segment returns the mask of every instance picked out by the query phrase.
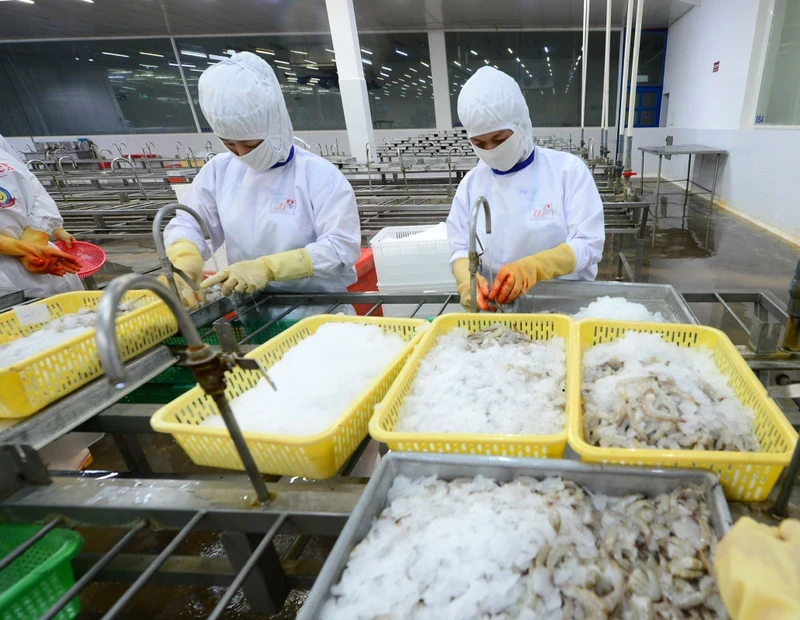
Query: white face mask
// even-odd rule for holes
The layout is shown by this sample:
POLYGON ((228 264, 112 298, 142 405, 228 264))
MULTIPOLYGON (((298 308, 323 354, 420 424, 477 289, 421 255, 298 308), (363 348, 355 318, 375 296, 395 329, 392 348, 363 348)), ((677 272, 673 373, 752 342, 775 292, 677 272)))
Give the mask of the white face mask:
POLYGON ((241 156, 237 156, 240 161, 249 167, 255 170, 264 171, 269 169, 280 161, 280 152, 274 149, 266 139, 260 145, 245 155, 241 156))
POLYGON ((526 148, 522 141, 520 132, 515 131, 510 137, 501 144, 490 150, 482 149, 472 145, 473 150, 477 156, 481 160, 494 170, 503 171, 509 170, 525 156, 526 148))

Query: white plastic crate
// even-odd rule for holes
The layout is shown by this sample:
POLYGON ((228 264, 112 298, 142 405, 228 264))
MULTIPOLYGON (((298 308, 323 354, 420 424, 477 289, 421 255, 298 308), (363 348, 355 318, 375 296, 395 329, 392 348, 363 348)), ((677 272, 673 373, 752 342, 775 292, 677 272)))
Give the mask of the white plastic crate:
MULTIPOLYGON (((378 290, 383 293, 398 294, 449 293, 454 293, 454 298, 442 314, 463 312, 457 293, 455 281, 451 276, 450 281, 434 285, 417 287, 413 286, 404 286, 388 285, 378 282, 378 290)), ((418 304, 413 303, 409 304, 382 304, 383 317, 410 318, 418 304)), ((433 319, 441 309, 441 303, 431 303, 422 305, 413 318, 420 319, 433 319)))
POLYGON ((424 240, 414 241, 408 237, 435 227, 431 225, 387 227, 377 233, 370 242, 373 254, 377 278, 379 282, 391 286, 421 286, 438 285, 452 281, 452 275, 449 262, 451 253, 447 240, 424 240))

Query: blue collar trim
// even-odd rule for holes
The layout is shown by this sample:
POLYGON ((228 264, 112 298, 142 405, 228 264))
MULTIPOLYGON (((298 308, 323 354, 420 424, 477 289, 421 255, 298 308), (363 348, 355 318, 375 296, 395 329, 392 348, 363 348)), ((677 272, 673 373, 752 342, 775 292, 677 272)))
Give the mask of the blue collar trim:
POLYGON ((492 170, 493 173, 499 175, 507 175, 516 172, 525 168, 529 166, 534 161, 535 153, 535 146, 529 156, 525 160, 521 161, 516 164, 510 169, 506 171, 501 171, 493 169, 492 170))
POLYGON ((292 145, 290 149, 290 152, 288 157, 285 161, 277 163, 270 168, 271 169, 279 168, 285 166, 291 162, 293 158, 295 153, 295 149, 293 145, 292 145))

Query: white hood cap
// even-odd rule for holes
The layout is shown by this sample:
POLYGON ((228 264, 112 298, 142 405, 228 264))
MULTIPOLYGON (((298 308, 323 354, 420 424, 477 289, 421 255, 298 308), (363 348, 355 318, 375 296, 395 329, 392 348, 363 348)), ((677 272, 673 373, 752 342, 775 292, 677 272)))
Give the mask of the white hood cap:
POLYGON ((241 52, 210 67, 201 75, 199 82, 199 100, 201 108, 213 131, 220 138, 232 140, 249 140, 262 139, 269 145, 270 159, 277 163, 288 158, 293 139, 293 129, 278 80, 272 68, 263 59, 249 52, 241 52))
POLYGON ((458 115, 470 138, 487 133, 507 129, 519 132, 529 154, 533 147, 532 137, 533 133, 527 104, 519 86, 512 77, 492 67, 484 66, 474 73, 463 86, 458 97, 458 115))

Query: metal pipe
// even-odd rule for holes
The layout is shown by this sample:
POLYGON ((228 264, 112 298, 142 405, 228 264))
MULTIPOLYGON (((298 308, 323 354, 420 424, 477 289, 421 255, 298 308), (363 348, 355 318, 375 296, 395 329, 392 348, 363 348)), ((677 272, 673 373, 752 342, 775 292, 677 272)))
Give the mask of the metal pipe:
POLYGON ((625 37, 622 80, 620 87, 620 93, 618 114, 619 116, 618 136, 617 143, 622 142, 623 153, 620 159, 624 159, 624 130, 626 122, 625 113, 625 99, 627 92, 627 86, 630 56, 630 49, 632 37, 632 22, 634 6, 634 0, 627 0, 625 37))
POLYGON ((338 138, 336 138, 335 141, 336 152, 336 156, 340 156, 340 152, 338 142, 338 138))
POLYGON ((317 142, 316 145, 318 147, 320 156, 321 157, 325 156, 323 154, 322 147, 321 143, 317 142))
POLYGON ((588 57, 588 34, 589 22, 590 0, 584 0, 583 15, 583 41, 581 50, 582 68, 581 108, 581 147, 584 147, 585 114, 586 94, 587 63, 588 57))
POLYGON ((368 184, 370 188, 372 188, 371 173, 370 167, 371 145, 369 141, 365 142, 366 165, 368 177, 368 184))
POLYGON ((613 0, 607 0, 606 15, 605 49, 604 66, 603 98, 601 126, 601 146, 600 151, 603 158, 607 157, 608 151, 608 119, 609 107, 608 102, 610 83, 610 61, 611 27, 612 5, 613 0))
POLYGON ((485 230, 487 234, 491 234, 491 215, 489 203, 485 197, 479 196, 472 205, 470 221, 469 254, 470 290, 471 297, 470 302, 470 311, 474 313, 477 312, 477 276, 480 260, 477 251, 477 225, 479 208, 483 205, 485 217, 485 230))
POLYGON ((183 146, 181 142, 180 141, 176 141, 176 158, 180 159, 181 158, 180 149, 183 146))
POLYGON ((447 154, 448 168, 448 197, 452 197, 453 194, 452 189, 452 154, 454 151, 458 151, 462 157, 465 155, 464 150, 458 146, 454 146, 449 149, 447 154))
POLYGON ((163 300, 176 317, 180 331, 189 347, 203 345, 196 328, 183 305, 166 287, 153 277, 142 274, 126 274, 115 279, 109 284, 99 302, 95 336, 100 360, 109 381, 119 388, 124 387, 127 376, 127 372, 121 360, 116 338, 116 318, 119 305, 125 293, 132 290, 141 289, 150 290, 163 300))
POLYGON ((587 157, 590 162, 594 160, 595 154, 595 141, 594 137, 590 137, 587 142, 587 157))
POLYGON ((111 172, 115 169, 115 164, 118 162, 123 162, 128 164, 131 168, 133 175, 138 186, 142 194, 145 199, 149 199, 149 198, 136 170, 136 167, 133 162, 123 157, 118 157, 113 159, 110 165, 111 172))
MULTIPOLYGON (((171 203, 160 208, 154 218, 152 228, 153 239, 157 253, 159 257, 159 261, 169 283, 170 287, 176 296, 180 299, 180 296, 174 280, 174 274, 176 269, 171 263, 166 253, 165 243, 161 231, 162 222, 165 217, 180 210, 185 212, 192 216, 198 224, 205 238, 210 239, 211 235, 203 219, 192 209, 184 205, 177 203, 171 203)), ((185 281, 191 285, 194 281, 181 271, 179 274, 185 281)))
POLYGON ((56 163, 57 167, 66 181, 66 176, 63 167, 62 163, 65 159, 69 160, 72 165, 73 169, 78 169, 77 164, 75 160, 72 156, 68 155, 64 155, 58 159, 56 163))
POLYGON ((147 521, 141 520, 118 541, 106 554, 75 582, 73 586, 52 605, 39 620, 51 620, 56 617, 61 610, 90 583, 95 576, 118 555, 131 540, 147 525, 147 521))
POLYGON ((206 515, 207 511, 203 510, 196 513, 193 517, 158 556, 154 560, 132 585, 128 588, 107 613, 103 616, 103 620, 110 620, 116 617, 141 589, 172 554, 178 549, 179 545, 183 542, 206 515))
POLYGON ((186 154, 187 160, 189 163, 190 167, 195 167, 195 158, 196 158, 195 154, 193 150, 190 146, 187 146, 185 150, 186 154), (190 156, 190 151, 191 153, 191 159, 189 158, 190 156))
POLYGON ((643 11, 645 0, 637 0, 636 26, 633 45, 633 58, 631 64, 631 72, 630 77, 631 83, 629 96, 628 113, 628 121, 626 130, 625 161, 625 170, 629 172, 632 168, 632 145, 633 129, 635 114, 636 88, 638 81, 638 72, 642 25, 643 11))
POLYGON ((787 307, 788 318, 782 343, 781 349, 793 352, 800 352, 800 261, 799 259, 794 276, 789 289, 789 301, 787 307))
POLYGON ((287 515, 281 514, 259 543, 234 579, 209 616, 207 620, 216 620, 221 617, 236 592, 242 585, 269 546, 280 529, 286 521, 287 515))

